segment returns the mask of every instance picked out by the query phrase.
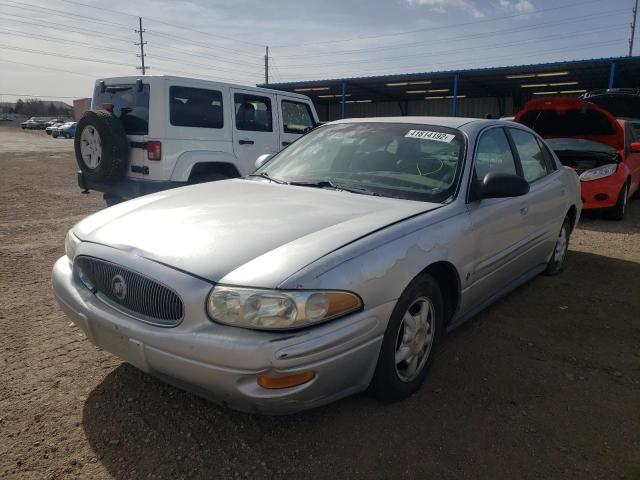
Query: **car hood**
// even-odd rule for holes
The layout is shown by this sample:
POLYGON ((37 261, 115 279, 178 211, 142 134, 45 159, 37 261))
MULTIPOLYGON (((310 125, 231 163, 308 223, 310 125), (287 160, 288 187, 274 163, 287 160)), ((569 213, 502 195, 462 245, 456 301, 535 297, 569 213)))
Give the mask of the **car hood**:
POLYGON ((83 220, 74 227, 74 233, 82 240, 106 245, 151 259, 215 282, 239 283, 249 286, 274 287, 289 276, 324 255, 390 224, 439 207, 438 204, 370 196, 330 190, 277 184, 271 182, 236 179, 183 187, 146 196, 105 209, 83 220))
POLYGON ((592 103, 577 99, 567 98, 547 99, 549 98, 529 101, 516 116, 515 121, 524 124, 535 131, 544 138, 583 138, 599 142, 620 150, 624 148, 624 130, 616 118, 609 112, 592 103))

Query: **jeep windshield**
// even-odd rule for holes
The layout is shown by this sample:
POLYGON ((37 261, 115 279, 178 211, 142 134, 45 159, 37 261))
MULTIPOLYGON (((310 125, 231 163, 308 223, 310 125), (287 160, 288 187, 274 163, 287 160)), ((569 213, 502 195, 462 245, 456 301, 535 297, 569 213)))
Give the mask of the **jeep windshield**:
POLYGON ((332 124, 321 127, 309 133, 279 153, 256 172, 255 176, 302 186, 325 188, 411 200, 435 202, 445 202, 454 196, 461 168, 464 149, 464 138, 458 130, 432 125, 397 123, 372 123, 363 122, 332 124))
POLYGON ((106 85, 103 92, 101 85, 97 85, 94 94, 93 102, 94 108, 98 108, 111 111, 115 116, 121 120, 125 131, 128 135, 147 135, 149 130, 148 126, 149 120, 149 100, 150 90, 148 84, 142 84, 142 90, 135 84, 122 84, 106 85))

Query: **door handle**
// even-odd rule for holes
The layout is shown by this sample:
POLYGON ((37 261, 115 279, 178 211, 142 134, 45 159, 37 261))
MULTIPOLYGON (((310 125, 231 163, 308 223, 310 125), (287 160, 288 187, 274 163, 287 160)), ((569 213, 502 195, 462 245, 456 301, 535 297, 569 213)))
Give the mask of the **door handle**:
POLYGON ((244 145, 246 144, 253 145, 254 143, 254 141, 252 140, 246 140, 240 139, 239 142, 240 145, 244 145))
POLYGON ((284 141, 282 141, 282 146, 288 146, 293 142, 284 141))

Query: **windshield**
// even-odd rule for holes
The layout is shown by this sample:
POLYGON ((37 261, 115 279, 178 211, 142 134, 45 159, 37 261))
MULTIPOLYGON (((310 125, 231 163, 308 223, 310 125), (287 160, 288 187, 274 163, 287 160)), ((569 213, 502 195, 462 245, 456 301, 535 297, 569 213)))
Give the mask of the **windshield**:
POLYGON ((464 141, 462 134, 457 130, 434 125, 387 123, 363 123, 328 124, 311 132, 281 152, 256 172, 284 182, 307 183, 316 185, 329 184, 338 188, 342 186, 381 196, 433 202, 445 202, 454 195, 462 161, 464 141))
POLYGON ((616 153, 616 150, 611 146, 591 140, 571 138, 554 138, 552 139, 546 139, 546 143, 555 151, 565 151, 588 152, 616 153))

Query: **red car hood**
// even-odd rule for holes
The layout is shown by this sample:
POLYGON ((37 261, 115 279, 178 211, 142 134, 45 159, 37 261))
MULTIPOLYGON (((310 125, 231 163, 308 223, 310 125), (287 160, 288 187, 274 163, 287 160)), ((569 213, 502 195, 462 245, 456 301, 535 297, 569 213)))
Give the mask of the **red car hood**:
POLYGON ((577 99, 567 98, 558 98, 550 99, 530 100, 515 117, 515 121, 527 126, 535 131, 544 138, 579 138, 596 141, 610 146, 621 151, 624 147, 624 131, 618 120, 609 112, 592 103, 577 99))

